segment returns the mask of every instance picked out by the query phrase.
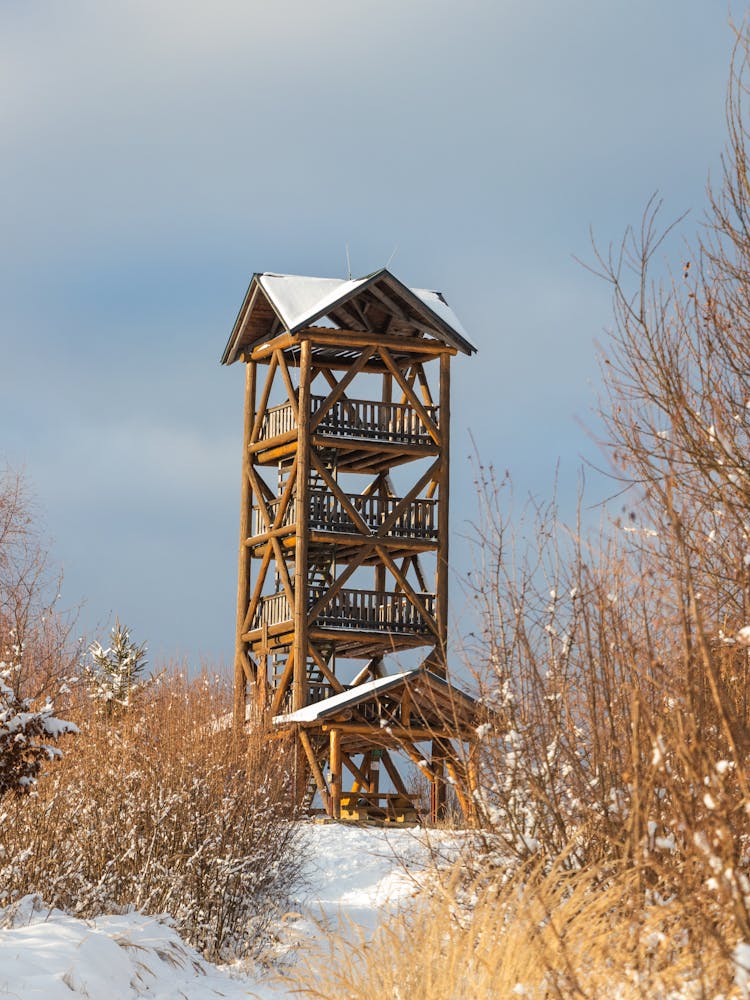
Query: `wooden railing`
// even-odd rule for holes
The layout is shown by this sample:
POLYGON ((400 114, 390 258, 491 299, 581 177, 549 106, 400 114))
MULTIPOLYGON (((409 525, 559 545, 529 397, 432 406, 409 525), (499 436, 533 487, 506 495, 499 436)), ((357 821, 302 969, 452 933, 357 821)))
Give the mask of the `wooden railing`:
MULTIPOLYGON (((432 444, 432 439, 415 409, 407 404, 364 400, 346 399, 334 404, 322 418, 315 431, 322 436, 424 445, 432 444)), ((261 427, 260 436, 262 440, 268 440, 294 430, 296 423, 293 410, 290 402, 269 408, 265 413, 261 427)), ((311 399, 311 414, 315 413, 323 404, 325 397, 313 395, 311 399)), ((425 410, 433 422, 437 425, 439 407, 426 405, 425 410)))
POLYGON ((291 404, 287 402, 276 406, 270 407, 265 412, 261 426, 260 439, 264 440, 273 438, 296 429, 296 421, 291 404))
MULTIPOLYGON (((411 501, 407 507, 397 518, 385 535, 389 538, 420 539, 433 540, 437 538, 437 501, 433 499, 418 498, 411 501)), ((311 490, 309 494, 308 524, 311 529, 335 533, 357 534, 358 530, 337 496, 322 490, 311 490)), ((353 493, 344 493, 347 499, 373 534, 389 518, 400 502, 400 498, 384 497, 378 495, 364 496, 353 493)), ((296 523, 296 501, 292 497, 282 518, 281 527, 287 527, 296 523)), ((265 534, 265 524, 258 508, 253 507, 253 536, 265 534)), ((272 520, 276 518, 279 502, 278 498, 268 504, 272 520)))
MULTIPOLYGON (((315 623, 319 628, 414 634, 424 634, 430 630, 420 614, 404 594, 369 590, 353 590, 342 589, 316 617, 315 623)), ((292 610, 284 593, 277 593, 261 599, 251 628, 256 629, 265 625, 270 627, 292 621, 292 610)), ((420 599, 430 615, 435 615, 435 596, 431 594, 419 594, 420 599)), ((310 588, 308 594, 308 609, 312 606, 323 592, 317 588, 310 588)))

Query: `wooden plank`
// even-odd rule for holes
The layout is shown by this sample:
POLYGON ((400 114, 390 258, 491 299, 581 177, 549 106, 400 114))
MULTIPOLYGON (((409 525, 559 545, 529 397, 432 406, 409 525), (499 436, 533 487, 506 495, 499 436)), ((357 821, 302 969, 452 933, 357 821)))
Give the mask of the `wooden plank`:
POLYGON ((240 541, 238 561, 238 579, 235 646, 233 705, 234 726, 239 729, 245 724, 245 709, 247 689, 247 677, 245 665, 246 657, 242 635, 245 629, 244 623, 251 577, 251 554, 243 543, 249 532, 252 515, 252 493, 248 470, 249 461, 248 446, 254 419, 256 365, 250 362, 246 366, 245 393, 243 415, 243 438, 240 525, 240 541))

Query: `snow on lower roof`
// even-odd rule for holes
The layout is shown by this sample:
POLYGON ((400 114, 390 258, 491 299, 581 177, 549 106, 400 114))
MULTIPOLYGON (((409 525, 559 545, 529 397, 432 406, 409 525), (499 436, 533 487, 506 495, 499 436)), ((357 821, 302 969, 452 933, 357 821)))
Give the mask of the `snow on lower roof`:
POLYGON ((387 690, 404 680, 420 673, 420 668, 413 669, 367 682, 291 713, 273 717, 273 724, 280 724, 313 722, 335 712, 340 708, 356 704, 366 699, 373 693, 387 690))

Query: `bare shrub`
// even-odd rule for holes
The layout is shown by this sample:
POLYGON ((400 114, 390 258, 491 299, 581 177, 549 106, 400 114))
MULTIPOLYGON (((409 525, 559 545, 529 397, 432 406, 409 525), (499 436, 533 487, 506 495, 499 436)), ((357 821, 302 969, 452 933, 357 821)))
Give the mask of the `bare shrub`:
POLYGON ((129 711, 106 716, 80 698, 82 744, 62 761, 23 805, 8 802, 0 824, 0 897, 6 904, 30 892, 39 892, 47 903, 82 916, 135 908, 147 913, 169 913, 182 935, 210 959, 258 954, 264 948, 264 931, 300 875, 296 828, 285 804, 289 799, 282 746, 271 755, 262 728, 239 739, 228 724, 231 698, 225 683, 205 675, 192 683, 176 673, 141 691, 129 711))
POLYGON ((655 204, 648 206, 640 232, 628 232, 619 250, 599 255, 599 270, 614 289, 615 331, 601 358, 607 394, 601 407, 618 486, 628 486, 627 504, 608 532, 590 543, 558 523, 554 506, 534 508, 519 532, 507 513, 505 486, 480 467, 477 483, 482 507, 478 524, 480 564, 470 579, 480 622, 468 651, 470 662, 487 664, 480 678, 490 711, 482 729, 480 802, 489 854, 474 861, 491 883, 488 860, 505 870, 534 854, 542 865, 593 871, 599 865, 614 865, 635 881, 626 917, 634 927, 645 921, 655 900, 666 900, 684 934, 701 947, 711 947, 720 961, 710 988, 729 983, 734 968, 744 991, 750 982, 739 967, 750 953, 750 675, 750 369, 746 345, 750 321, 750 203, 747 180, 747 126, 743 116, 750 38, 746 28, 738 37, 729 95, 730 141, 722 190, 711 193, 709 226, 675 277, 651 280, 656 253, 664 245, 655 204))
POLYGON ((35 784, 43 763, 61 756, 56 741, 62 734, 75 731, 76 727, 55 717, 51 697, 62 692, 73 668, 69 639, 70 621, 66 622, 56 613, 57 589, 51 599, 47 562, 32 515, 31 502, 21 477, 6 470, 0 470, 0 794, 28 792, 35 784))

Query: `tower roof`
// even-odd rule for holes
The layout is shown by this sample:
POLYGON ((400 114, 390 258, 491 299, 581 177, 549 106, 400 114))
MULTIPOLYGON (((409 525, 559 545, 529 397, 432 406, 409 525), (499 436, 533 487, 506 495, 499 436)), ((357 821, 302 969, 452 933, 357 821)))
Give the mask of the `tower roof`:
POLYGON ((467 339, 461 323, 440 292, 409 288, 384 268, 364 277, 355 279, 323 278, 258 272, 252 278, 221 360, 223 364, 232 364, 244 349, 284 332, 293 334, 306 327, 318 324, 340 329, 407 336, 427 335, 466 354, 474 353, 476 349, 467 339))

